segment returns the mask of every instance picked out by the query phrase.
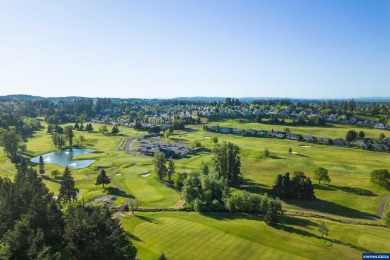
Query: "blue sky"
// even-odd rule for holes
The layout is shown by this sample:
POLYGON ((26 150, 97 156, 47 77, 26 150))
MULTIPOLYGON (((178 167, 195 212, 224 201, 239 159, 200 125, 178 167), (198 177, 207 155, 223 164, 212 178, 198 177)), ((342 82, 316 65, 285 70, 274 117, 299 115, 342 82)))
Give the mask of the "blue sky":
POLYGON ((0 95, 15 94, 27 94, 45 96, 63 96, 164 98, 185 96, 339 98, 390 96, 390 0, 335 0, 209 1, 48 1, 7 1, 0 1, 0 95))

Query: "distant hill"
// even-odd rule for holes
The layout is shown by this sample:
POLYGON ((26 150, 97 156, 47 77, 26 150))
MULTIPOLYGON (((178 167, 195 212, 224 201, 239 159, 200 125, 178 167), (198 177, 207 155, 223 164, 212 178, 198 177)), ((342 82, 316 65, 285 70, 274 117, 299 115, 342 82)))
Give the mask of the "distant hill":
MULTIPOLYGON (((40 100, 63 101, 70 101, 78 99, 92 99, 96 100, 97 98, 75 96, 61 97, 45 97, 29 95, 21 94, 13 94, 11 95, 0 96, 0 101, 9 101, 14 100, 18 101, 35 100, 40 100)), ((194 97, 187 97, 165 98, 153 98, 149 99, 143 98, 117 98, 109 97, 111 101, 115 103, 128 100, 136 100, 145 101, 152 100, 156 101, 161 100, 172 100, 195 101, 193 102, 200 101, 210 102, 217 101, 225 101, 226 97, 206 97, 196 96, 194 97)), ((336 98, 332 99, 326 98, 321 99, 321 98, 316 99, 300 98, 276 97, 238 97, 239 101, 250 102, 257 100, 285 100, 287 99, 293 101, 307 101, 330 100, 350 100, 350 97, 344 98, 336 98)), ((355 101, 368 102, 390 102, 390 97, 359 97, 354 99, 355 101)), ((233 98, 238 98, 236 97, 230 97, 233 98)))

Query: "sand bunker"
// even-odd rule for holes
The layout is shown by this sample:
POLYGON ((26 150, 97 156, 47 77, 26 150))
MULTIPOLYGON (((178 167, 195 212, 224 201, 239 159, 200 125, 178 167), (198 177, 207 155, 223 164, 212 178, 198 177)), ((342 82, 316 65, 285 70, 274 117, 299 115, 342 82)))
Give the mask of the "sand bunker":
POLYGON ((147 177, 150 176, 150 173, 145 173, 140 175, 143 177, 147 177))

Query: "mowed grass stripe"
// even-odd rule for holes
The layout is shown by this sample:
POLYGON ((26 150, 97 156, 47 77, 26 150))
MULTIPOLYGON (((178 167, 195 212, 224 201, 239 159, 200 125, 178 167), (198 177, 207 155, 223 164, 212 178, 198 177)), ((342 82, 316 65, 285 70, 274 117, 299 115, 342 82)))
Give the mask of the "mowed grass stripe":
POLYGON ((150 168, 144 167, 133 166, 133 167, 124 168, 117 170, 123 175, 113 175, 115 181, 121 183, 126 192, 132 195, 141 201, 141 207, 172 207, 181 199, 178 193, 172 189, 165 186, 156 181, 153 176, 150 172, 150 168), (142 177, 141 174, 145 174, 145 173, 150 175, 146 177, 142 177))
POLYGON ((134 234, 143 240, 143 244, 149 249, 152 244, 156 255, 160 251, 164 251, 170 259, 255 259, 275 257, 279 259, 285 259, 300 258, 282 250, 276 249, 226 233, 220 230, 196 223, 172 218, 157 218, 157 224, 146 222, 135 227, 134 234), (148 237, 148 241, 141 238, 148 237))
POLYGON ((286 217, 282 217, 281 224, 278 228, 269 227, 262 221, 237 214, 218 213, 202 214, 191 212, 167 212, 149 213, 143 212, 134 216, 121 218, 124 227, 139 239, 133 241, 139 249, 139 259, 155 259, 163 251, 171 259, 279 259, 355 259, 360 257, 363 251, 375 252, 386 251, 389 247, 388 238, 390 234, 390 230, 383 228, 343 224, 325 221, 330 230, 329 236, 322 240, 317 230, 319 219, 305 219, 286 217))

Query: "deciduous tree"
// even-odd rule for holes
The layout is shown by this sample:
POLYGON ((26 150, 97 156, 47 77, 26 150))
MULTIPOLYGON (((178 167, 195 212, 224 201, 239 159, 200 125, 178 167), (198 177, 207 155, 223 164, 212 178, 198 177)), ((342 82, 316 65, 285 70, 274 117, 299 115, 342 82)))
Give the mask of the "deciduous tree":
POLYGON ((331 181, 330 176, 329 178, 328 170, 324 168, 320 167, 314 171, 314 178, 316 181, 317 179, 320 184, 321 182, 321 181, 326 183, 330 183, 331 181))
POLYGON ((385 169, 376 169, 378 170, 373 170, 370 175, 370 178, 371 182, 375 183, 387 189, 390 189, 390 174, 389 170, 385 169))
POLYGON ((214 151, 214 155, 213 160, 215 168, 216 173, 220 176, 225 178, 231 186, 239 186, 242 182, 242 176, 240 171, 241 163, 239 153, 240 153, 240 149, 236 144, 224 142, 220 145, 216 145, 214 151))
POLYGON ((162 181, 164 177, 165 177, 167 173, 166 162, 165 154, 162 152, 156 152, 154 155, 153 163, 155 167, 155 178, 160 181, 162 181))
POLYGON ((168 180, 171 181, 171 178, 173 174, 175 171, 175 167, 174 163, 172 159, 169 159, 168 162, 167 172, 168 180))
POLYGON ((104 134, 105 135, 108 131, 108 129, 106 125, 104 124, 105 125, 101 125, 99 128, 99 132, 104 134))
POLYGON ((66 137, 66 138, 68 141, 70 146, 73 145, 73 136, 74 138, 73 127, 71 126, 66 126, 64 129, 64 133, 66 137))
POLYGON ((352 141, 356 140, 357 134, 355 130, 349 130, 346 135, 346 140, 348 141, 352 141))
POLYGON ((134 216, 135 211, 137 211, 138 210, 140 205, 141 205, 141 202, 137 199, 129 199, 128 205, 130 210, 134 216))
POLYGON ((329 230, 330 229, 326 226, 325 222, 321 222, 318 227, 318 231, 321 235, 322 238, 323 236, 324 235, 328 236, 329 230))

